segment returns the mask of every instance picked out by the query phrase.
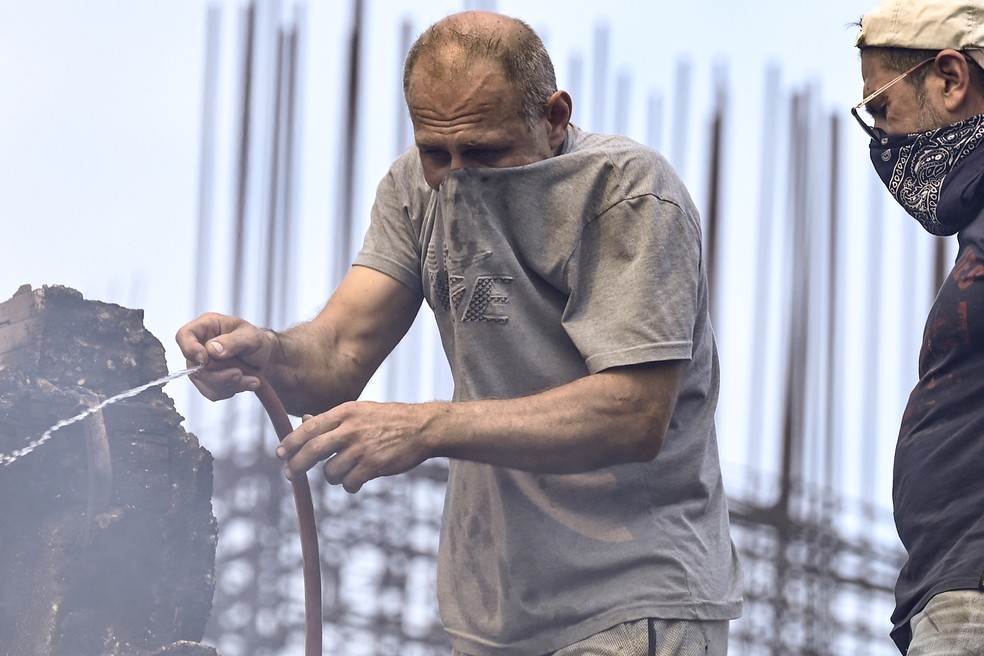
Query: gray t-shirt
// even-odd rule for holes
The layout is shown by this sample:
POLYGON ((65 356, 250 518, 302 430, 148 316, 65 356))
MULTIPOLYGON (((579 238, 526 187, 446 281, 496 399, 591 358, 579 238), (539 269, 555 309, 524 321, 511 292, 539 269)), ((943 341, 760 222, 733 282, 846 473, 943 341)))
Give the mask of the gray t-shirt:
POLYGON ((437 192, 426 186, 416 150, 401 155, 380 184, 364 246, 355 263, 384 272, 423 295, 434 312, 454 379, 456 400, 510 398, 533 394, 612 367, 665 360, 687 360, 682 386, 662 452, 651 462, 620 465, 576 475, 540 474, 452 459, 439 550, 438 593, 442 619, 456 649, 472 655, 537 655, 556 650, 616 624, 640 618, 733 619, 741 613, 741 571, 731 538, 714 428, 719 379, 716 348, 710 324, 698 211, 674 171, 658 153, 624 138, 591 134, 571 127, 561 155, 519 168, 453 170, 437 192))

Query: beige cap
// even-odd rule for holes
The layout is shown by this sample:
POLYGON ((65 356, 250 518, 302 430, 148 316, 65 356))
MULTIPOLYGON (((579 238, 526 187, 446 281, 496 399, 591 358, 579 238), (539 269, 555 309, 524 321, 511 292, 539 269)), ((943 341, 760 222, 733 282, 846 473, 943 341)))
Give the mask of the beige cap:
POLYGON ((878 6, 863 16, 856 44, 857 48, 872 47, 892 47, 914 49, 939 50, 945 49, 970 50, 984 48, 984 1, 960 0, 881 0, 878 6))

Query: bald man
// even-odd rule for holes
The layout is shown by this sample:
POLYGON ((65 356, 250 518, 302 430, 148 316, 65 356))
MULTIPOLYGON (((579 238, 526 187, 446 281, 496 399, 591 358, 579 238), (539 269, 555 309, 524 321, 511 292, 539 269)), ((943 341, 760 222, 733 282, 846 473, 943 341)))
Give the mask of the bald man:
POLYGON ((373 478, 402 474, 430 458, 449 458, 449 476, 438 557, 438 594, 442 619, 457 656, 726 654, 729 620, 741 614, 740 567, 731 537, 713 424, 719 385, 717 353, 708 313, 699 216, 685 187, 660 154, 622 137, 590 134, 571 124, 572 98, 557 87, 550 58, 536 33, 519 20, 489 12, 466 12, 443 19, 421 34, 405 60, 404 89, 416 146, 398 158, 379 185, 364 245, 347 275, 317 317, 282 332, 258 328, 239 318, 206 314, 179 330, 176 340, 190 362, 206 364, 195 382, 206 397, 220 400, 269 380, 292 413, 311 416, 276 449, 292 478, 320 464, 326 480, 354 493, 373 478), (411 404, 357 401, 367 381, 409 328, 423 299, 433 311, 454 379, 454 400, 411 404))

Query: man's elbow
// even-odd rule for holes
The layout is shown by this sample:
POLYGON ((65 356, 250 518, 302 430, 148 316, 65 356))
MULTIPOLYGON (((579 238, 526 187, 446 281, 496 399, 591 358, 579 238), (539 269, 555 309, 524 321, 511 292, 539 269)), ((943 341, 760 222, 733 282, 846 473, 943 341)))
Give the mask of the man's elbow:
POLYGON ((628 376, 627 380, 631 382, 628 393, 621 399, 620 415, 626 423, 621 426, 622 434, 626 439, 628 459, 635 462, 648 462, 656 459, 663 448, 676 403, 684 364, 679 361, 662 361, 626 368, 621 373, 628 376))
POLYGON ((634 442, 636 461, 641 462, 648 462, 654 460, 663 449, 676 403, 675 389, 673 393, 641 403, 636 412, 634 424, 631 430, 635 437, 634 442))
POLYGON ((665 441, 665 429, 661 430, 657 430, 641 435, 635 442, 633 446, 632 460, 636 462, 648 462, 653 460, 658 456, 662 449, 665 441))

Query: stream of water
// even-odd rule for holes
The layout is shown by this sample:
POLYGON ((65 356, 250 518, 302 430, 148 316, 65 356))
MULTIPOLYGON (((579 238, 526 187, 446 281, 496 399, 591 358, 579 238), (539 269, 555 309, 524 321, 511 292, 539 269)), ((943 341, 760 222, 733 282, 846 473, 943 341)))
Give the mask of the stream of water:
POLYGON ((30 441, 23 447, 6 454, 0 453, 0 466, 6 466, 27 455, 49 440, 56 431, 79 421, 109 405, 134 396, 150 388, 165 384, 176 379, 192 374, 199 370, 200 366, 177 371, 147 383, 125 391, 108 398, 70 418, 59 421, 48 429, 38 437, 30 441))

